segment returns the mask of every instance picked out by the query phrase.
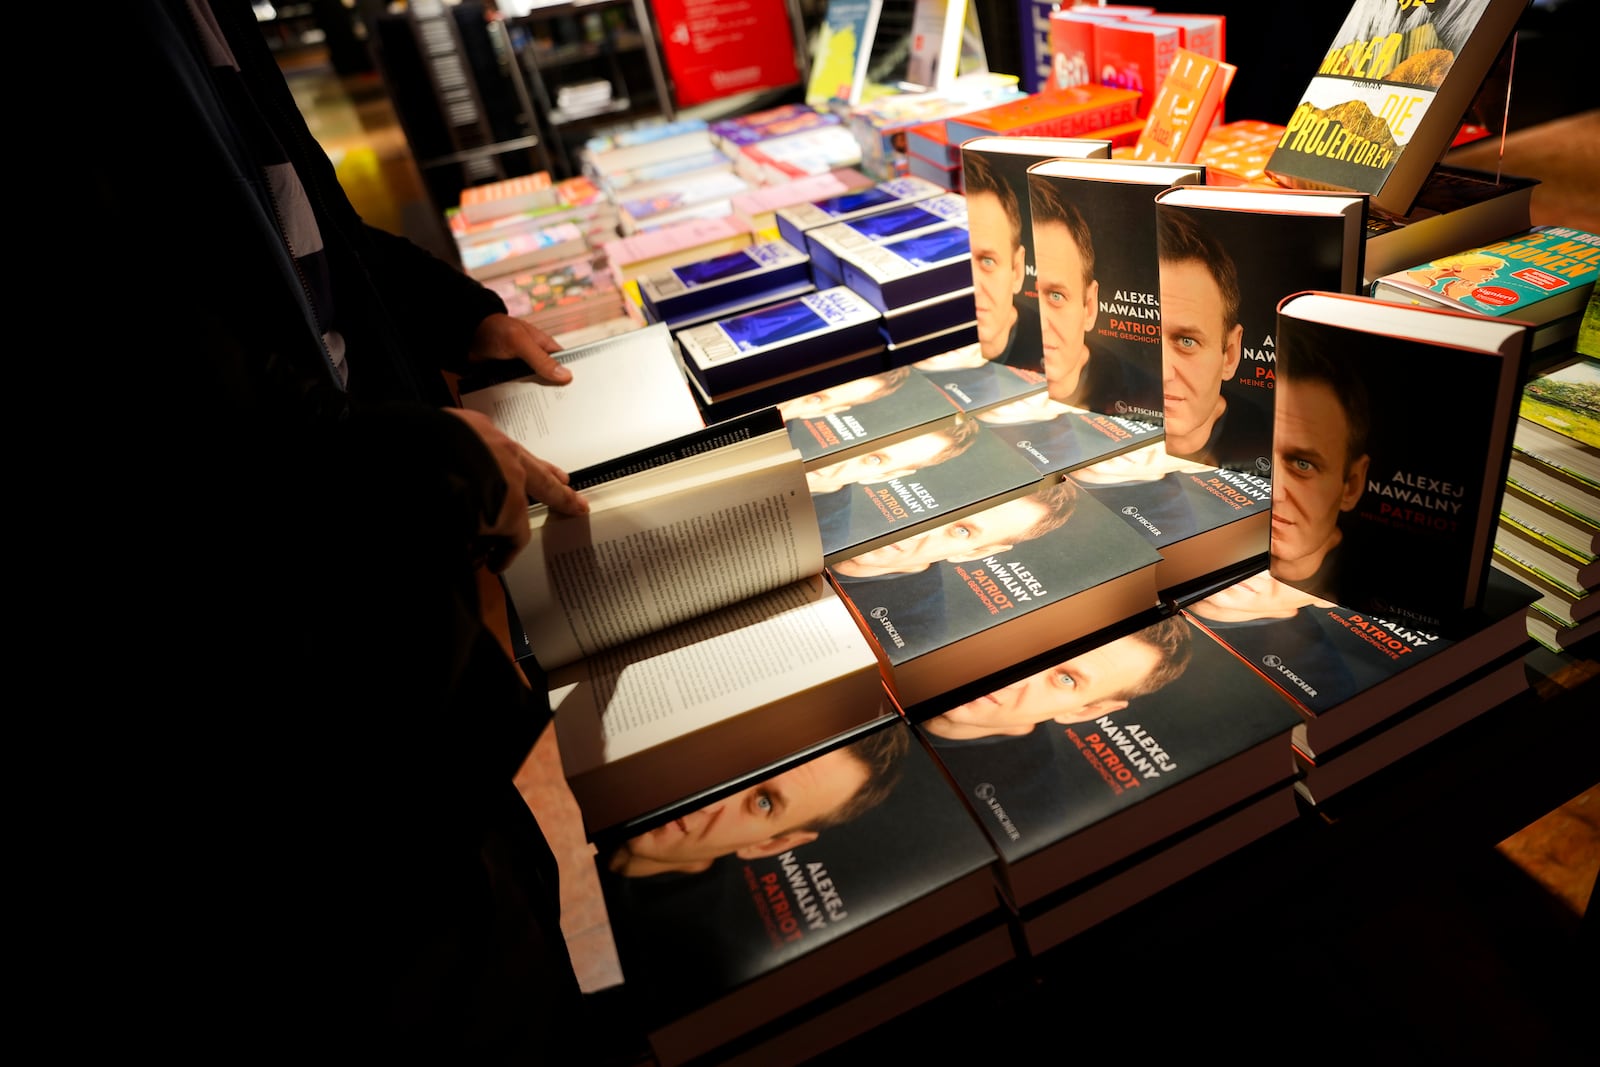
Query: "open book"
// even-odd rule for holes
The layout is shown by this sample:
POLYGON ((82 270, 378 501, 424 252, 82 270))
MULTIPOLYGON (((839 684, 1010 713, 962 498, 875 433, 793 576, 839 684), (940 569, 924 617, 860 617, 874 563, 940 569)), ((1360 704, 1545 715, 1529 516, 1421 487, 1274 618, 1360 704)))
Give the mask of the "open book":
POLYGON ((559 515, 540 504, 529 509, 534 539, 503 575, 533 655, 547 672, 563 768, 591 833, 682 799, 879 717, 882 695, 875 656, 845 607, 823 578, 820 534, 801 461, 776 410, 769 408, 664 444, 652 454, 636 453, 618 462, 621 473, 584 489, 592 510, 582 517, 559 515))

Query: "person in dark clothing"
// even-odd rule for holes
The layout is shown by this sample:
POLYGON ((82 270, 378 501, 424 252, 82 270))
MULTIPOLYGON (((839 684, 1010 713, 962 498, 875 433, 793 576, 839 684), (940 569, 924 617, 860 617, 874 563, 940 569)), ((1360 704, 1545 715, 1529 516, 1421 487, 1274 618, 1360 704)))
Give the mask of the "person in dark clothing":
POLYGON ((508 315, 497 295, 407 241, 362 223, 309 130, 246 2, 165 0, 108 7, 87 44, 104 161, 71 180, 74 207, 121 234, 126 268, 94 312, 108 340, 83 352, 72 381, 83 421, 102 441, 96 510, 115 521, 64 535, 74 572, 64 598, 116 606, 94 663, 123 712, 106 728, 139 781, 123 793, 119 819, 142 830, 118 889, 127 920, 152 938, 140 965, 187 978, 185 993, 164 1011, 170 1040, 276 1058, 282 1053, 449 1062, 586 1062, 581 995, 561 931, 558 864, 513 779, 550 716, 543 677, 517 666, 497 574, 528 542, 529 498, 574 515, 588 510, 563 473, 455 404, 447 376, 483 359, 518 359, 555 386, 570 380, 545 333, 508 315))

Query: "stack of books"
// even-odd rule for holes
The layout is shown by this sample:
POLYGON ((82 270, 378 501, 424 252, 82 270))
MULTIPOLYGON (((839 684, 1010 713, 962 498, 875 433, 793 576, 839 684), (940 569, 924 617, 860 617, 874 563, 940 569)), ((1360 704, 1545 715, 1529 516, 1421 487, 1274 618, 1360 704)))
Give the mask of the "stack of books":
POLYGON ((1534 586, 1540 594, 1527 615, 1528 633, 1548 648, 1561 651, 1600 631, 1600 564, 1596 555, 1600 521, 1600 359, 1575 354, 1536 374, 1523 391, 1494 549, 1494 565, 1534 586))
POLYGON ((590 250, 576 256, 483 279, 484 284, 501 295, 510 314, 526 319, 552 335, 579 330, 624 314, 620 289, 595 252, 590 250))

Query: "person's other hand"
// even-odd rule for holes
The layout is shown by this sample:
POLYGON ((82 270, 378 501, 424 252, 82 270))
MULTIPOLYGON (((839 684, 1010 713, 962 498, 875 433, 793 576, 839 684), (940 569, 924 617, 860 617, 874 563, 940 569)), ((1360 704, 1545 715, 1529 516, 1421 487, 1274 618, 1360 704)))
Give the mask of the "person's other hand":
POLYGON ((492 360, 520 360, 543 379, 556 384, 566 384, 572 380, 572 371, 555 360, 552 353, 560 351, 560 345, 547 333, 525 320, 501 313, 488 315, 477 327, 468 354, 469 362, 477 363, 492 360))
POLYGON ((495 522, 479 531, 486 540, 500 547, 491 553, 488 564, 495 572, 502 571, 532 540, 526 509, 530 499, 548 505, 552 510, 571 515, 583 515, 589 512, 588 502, 570 486, 567 473, 555 465, 537 457, 498 428, 487 415, 473 410, 448 408, 450 412, 464 421, 476 432, 493 454, 509 487, 495 522))

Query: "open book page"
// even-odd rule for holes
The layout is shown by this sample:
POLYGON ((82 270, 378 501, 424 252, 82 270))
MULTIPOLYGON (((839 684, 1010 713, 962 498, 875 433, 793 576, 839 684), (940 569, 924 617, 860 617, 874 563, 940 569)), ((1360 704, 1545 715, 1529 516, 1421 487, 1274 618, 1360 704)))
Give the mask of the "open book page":
POLYGON ((591 513, 580 517, 556 515, 541 506, 529 510, 535 538, 505 573, 508 589, 539 662, 548 670, 822 571, 821 539, 800 456, 782 431, 587 490, 591 513))
MULTIPOLYGON (((610 763, 767 704, 793 700, 798 695, 854 675, 870 709, 877 707, 877 660, 839 598, 820 576, 813 575, 549 674, 550 698, 556 715, 562 759, 569 777, 586 769, 610 763)), ((773 721, 769 729, 782 733, 783 726, 773 721)), ((859 707, 846 714, 864 719, 859 707)), ((807 734, 816 726, 796 724, 807 734)))
POLYGON ((704 426, 704 420, 676 360, 675 344, 665 324, 657 324, 559 352, 556 358, 573 372, 573 381, 564 385, 549 384, 531 376, 472 388, 477 383, 462 382, 462 404, 489 416, 498 428, 540 457, 570 472, 681 436, 704 426))

